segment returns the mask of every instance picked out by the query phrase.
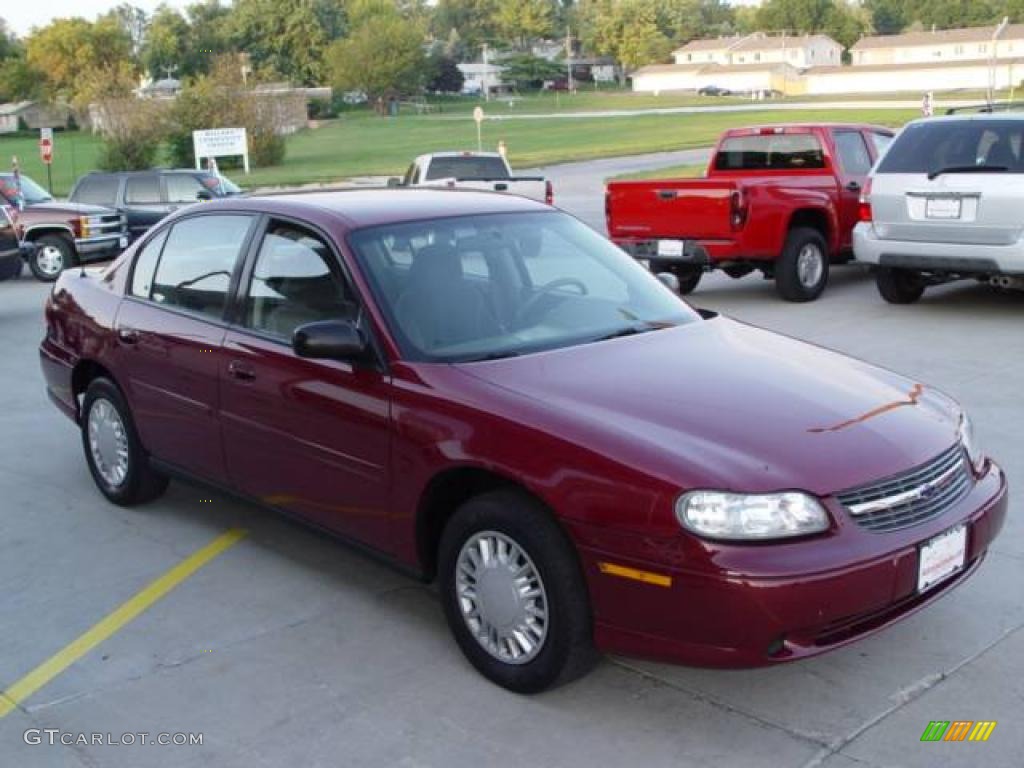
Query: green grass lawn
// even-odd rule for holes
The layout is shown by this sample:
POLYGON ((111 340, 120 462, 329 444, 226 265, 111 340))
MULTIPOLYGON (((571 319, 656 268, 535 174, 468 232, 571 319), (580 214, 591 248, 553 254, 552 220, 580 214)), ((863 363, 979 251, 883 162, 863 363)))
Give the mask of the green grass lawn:
POLYGON ((609 178, 605 181, 619 181, 673 178, 695 178, 703 175, 706 170, 707 165, 676 165, 649 170, 623 174, 609 178))
MULTIPOLYGON (((782 111, 768 109, 743 113, 655 115, 574 119, 486 121, 483 126, 484 148, 494 149, 500 139, 506 142, 513 167, 710 146, 724 129, 741 125, 784 122, 861 121, 897 126, 918 115, 915 110, 884 109, 835 112, 815 109, 782 111)), ((287 139, 287 158, 281 166, 254 169, 248 178, 238 168, 225 173, 244 187, 286 186, 333 182, 363 175, 396 175, 403 172, 413 157, 424 152, 476 148, 476 128, 467 111, 464 120, 447 113, 382 119, 364 112, 351 112, 337 120, 327 121, 315 130, 304 130, 287 139)), ((55 134, 54 192, 65 195, 77 176, 95 168, 100 145, 98 139, 85 132, 55 134)), ((24 173, 45 185, 46 175, 33 137, 0 138, 0 168, 9 168, 10 156, 18 155, 24 173)), ((617 97, 621 94, 601 94, 602 98, 617 97)))

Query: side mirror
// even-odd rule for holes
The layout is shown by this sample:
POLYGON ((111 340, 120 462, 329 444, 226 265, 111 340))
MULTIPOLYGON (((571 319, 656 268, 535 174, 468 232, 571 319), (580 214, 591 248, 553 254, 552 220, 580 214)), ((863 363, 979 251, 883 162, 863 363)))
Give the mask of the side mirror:
POLYGON ((678 295, 680 292, 680 282, 677 276, 670 272, 660 272, 656 274, 657 279, 664 285, 678 295))
POLYGON ((208 190, 204 189, 196 192, 196 199, 199 201, 210 201, 214 199, 213 193, 208 190))
POLYGON ((369 344, 361 330, 351 321, 328 320, 309 323, 299 327, 293 332, 292 343, 293 349, 299 357, 314 359, 331 359, 350 362, 358 362, 368 358, 369 344))
POLYGON ((387 181, 387 186, 390 188, 398 187, 402 186, 402 179, 395 177, 390 177, 387 181))

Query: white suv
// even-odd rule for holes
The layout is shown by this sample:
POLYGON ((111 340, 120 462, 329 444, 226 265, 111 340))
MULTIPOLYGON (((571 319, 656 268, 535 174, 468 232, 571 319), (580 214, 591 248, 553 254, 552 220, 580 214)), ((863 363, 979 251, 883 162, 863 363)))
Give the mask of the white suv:
POLYGON ((908 124, 894 141, 871 174, 861 198, 859 223, 855 227, 853 238, 856 260, 876 267, 877 285, 882 297, 893 303, 911 303, 920 298, 927 286, 959 279, 977 279, 1004 288, 1024 288, 1024 114, 989 113, 922 119, 908 124))

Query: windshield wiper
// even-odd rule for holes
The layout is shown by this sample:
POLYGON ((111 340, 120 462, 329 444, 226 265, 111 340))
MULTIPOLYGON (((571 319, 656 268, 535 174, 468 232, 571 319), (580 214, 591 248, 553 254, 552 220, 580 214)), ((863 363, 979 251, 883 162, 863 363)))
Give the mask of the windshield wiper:
POLYGON ((488 353, 480 356, 462 359, 457 361, 459 363, 469 363, 491 361, 505 359, 520 356, 520 352, 513 350, 500 351, 488 353))
POLYGON ((1009 168, 1003 165, 958 165, 941 168, 932 171, 927 175, 928 180, 933 180, 941 175, 956 173, 986 173, 1007 172, 1009 168))
POLYGON ((589 343, 593 343, 631 336, 672 327, 674 327, 674 324, 661 322, 649 322, 640 324, 628 326, 620 329, 589 340, 589 343))

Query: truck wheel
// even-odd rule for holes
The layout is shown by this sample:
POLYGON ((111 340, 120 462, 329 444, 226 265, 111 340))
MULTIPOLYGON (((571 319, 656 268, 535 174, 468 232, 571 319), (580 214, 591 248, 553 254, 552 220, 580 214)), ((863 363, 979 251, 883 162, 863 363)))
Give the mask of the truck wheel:
POLYGON ((29 266, 34 276, 39 280, 45 282, 54 282, 63 270, 74 266, 76 261, 74 247, 70 240, 66 237, 61 235, 45 235, 36 240, 36 250, 29 260, 29 266))
POLYGON ((569 681, 587 672, 597 656, 592 646, 592 621, 587 587, 573 546, 545 507, 526 494, 505 488, 474 497, 458 508, 444 529, 439 552, 439 576, 441 600, 449 627, 465 656, 480 673, 502 687, 520 693, 535 693, 569 681))
POLYGON ((879 293, 887 302, 894 304, 912 304, 921 298, 926 288, 920 274, 912 270, 882 267, 877 271, 876 282, 879 293))
POLYGON ((697 287, 702 277, 703 271, 699 268, 678 267, 673 271, 679 281, 679 295, 686 295, 692 293, 697 287))
POLYGON ((784 300, 795 302, 806 302, 816 300, 825 289, 828 280, 829 268, 829 258, 827 245, 823 236, 817 229, 799 227, 791 230, 776 268, 776 283, 777 291, 784 300))

